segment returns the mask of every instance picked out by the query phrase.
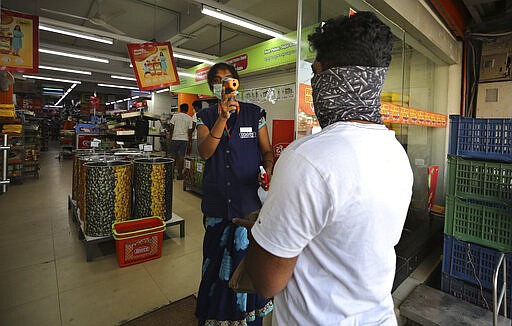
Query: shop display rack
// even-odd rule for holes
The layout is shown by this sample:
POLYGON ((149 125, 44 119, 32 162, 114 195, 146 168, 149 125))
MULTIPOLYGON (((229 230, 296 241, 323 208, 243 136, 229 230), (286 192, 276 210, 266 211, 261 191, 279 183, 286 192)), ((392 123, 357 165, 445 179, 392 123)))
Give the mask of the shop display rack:
POLYGON ((40 124, 38 119, 32 118, 25 118, 25 124, 23 129, 24 139, 24 158, 23 173, 24 177, 33 176, 39 178, 39 160, 41 145, 41 135, 40 124))
MULTIPOLYGON (((115 241, 114 240, 113 236, 95 237, 89 236, 85 234, 85 227, 83 222, 80 218, 80 213, 78 209, 77 204, 75 200, 71 199, 71 196, 68 196, 68 212, 70 217, 71 217, 77 228, 79 240, 83 240, 85 242, 86 250, 86 261, 93 261, 93 246, 96 246, 102 243, 115 241)), ((173 213, 171 219, 165 221, 165 227, 168 228, 172 226, 179 226, 179 234, 182 239, 185 235, 185 220, 181 217, 173 213)))
POLYGON ((7 162, 8 152, 10 149, 10 145, 9 147, 8 142, 7 135, 4 135, 0 134, 1 136, 2 142, 0 148, 1 153, 2 151, 2 167, 1 171, 0 188, 0 194, 5 193, 7 190, 7 186, 10 182, 10 181, 7 177, 7 162))
POLYGON ((3 118, 0 122, 3 129, 10 125, 17 126, 21 126, 21 130, 17 130, 16 132, 6 132, 7 138, 7 144, 11 149, 6 153, 7 157, 7 178, 10 179, 10 184, 22 184, 24 181, 24 176, 23 172, 24 168, 24 156, 25 152, 24 147, 24 115, 17 112, 18 118, 8 118, 10 119, 3 118))
POLYGON ((191 191, 196 193, 202 196, 202 181, 205 161, 199 157, 191 156, 186 156, 184 160, 184 170, 183 191, 191 191))

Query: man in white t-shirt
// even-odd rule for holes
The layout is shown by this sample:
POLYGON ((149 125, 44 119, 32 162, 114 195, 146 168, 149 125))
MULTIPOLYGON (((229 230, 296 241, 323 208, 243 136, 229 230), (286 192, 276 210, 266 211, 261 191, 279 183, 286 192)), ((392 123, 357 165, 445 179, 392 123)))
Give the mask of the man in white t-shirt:
MULTIPOLYGON (((245 267, 258 293, 266 297, 274 297, 273 325, 396 325, 391 290, 394 277, 396 258, 394 246, 398 243, 406 217, 412 193, 413 175, 406 152, 390 130, 381 123, 380 106, 380 93, 391 58, 392 38, 390 30, 373 13, 361 12, 351 16, 331 19, 309 36, 310 45, 317 51, 312 81, 314 109, 323 131, 294 142, 284 151, 277 162, 267 198, 251 231, 254 241, 250 241, 245 267)), ((234 223, 250 227, 251 223, 243 219, 235 219, 234 223)))
POLYGON ((170 148, 170 155, 175 159, 178 173, 177 177, 178 181, 183 179, 183 170, 184 158, 187 147, 189 147, 191 143, 192 127, 192 118, 187 114, 188 110, 188 104, 185 103, 180 105, 180 111, 172 116, 169 126, 169 138, 171 139, 170 148))

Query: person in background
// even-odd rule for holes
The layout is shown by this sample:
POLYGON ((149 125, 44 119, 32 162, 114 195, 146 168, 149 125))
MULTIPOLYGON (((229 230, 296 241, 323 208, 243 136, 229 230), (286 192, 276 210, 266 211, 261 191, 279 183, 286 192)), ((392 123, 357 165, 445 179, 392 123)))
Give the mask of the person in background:
POLYGON ((167 67, 166 58, 162 51, 161 53, 160 51, 159 58, 161 66, 162 74, 167 74, 167 67))
POLYGON ((188 104, 184 103, 179 106, 179 112, 173 115, 169 124, 169 128, 170 150, 171 157, 175 159, 177 168, 177 180, 183 180, 183 172, 184 158, 187 147, 189 147, 191 143, 192 125, 192 118, 187 114, 188 110, 188 104))
POLYGON ((197 157, 199 156, 197 140, 197 131, 196 129, 198 120, 197 117, 197 112, 199 112, 202 108, 202 102, 198 100, 197 100, 192 103, 193 110, 194 108, 194 113, 192 117, 193 124, 192 129, 193 129, 192 136, 192 141, 190 153, 193 156, 197 157))
POLYGON ((19 52, 22 47, 23 47, 22 43, 22 39, 24 35, 21 29, 20 25, 16 25, 13 30, 12 47, 12 54, 15 56, 20 56, 19 52))
MULTIPOLYGON (((392 53, 392 35, 389 28, 371 12, 360 12, 349 17, 340 17, 329 20, 308 38, 311 46, 316 52, 316 59, 312 66, 313 76, 311 80, 314 109, 323 131, 293 142, 285 149, 276 165, 269 193, 251 232, 252 236, 245 262, 246 271, 258 293, 266 297, 274 297, 275 307, 272 325, 397 325, 391 291, 394 278, 396 257, 394 247, 399 240, 403 228, 412 194, 413 176, 407 155, 392 131, 387 130, 381 120, 380 107, 380 96, 392 53)), ((235 223, 251 227, 247 220, 236 219, 235 223)))
POLYGON ((71 116, 68 116, 67 120, 65 121, 63 126, 63 130, 74 130, 75 124, 71 116))
POLYGON ((272 301, 254 294, 236 293, 228 286, 229 279, 243 257, 249 242, 246 229, 232 224, 232 218, 242 217, 262 206, 257 194, 259 168, 262 164, 270 175, 273 168, 273 154, 270 145, 264 110, 256 105, 237 101, 235 91, 227 94, 222 81, 227 77, 239 79, 238 75, 234 67, 226 63, 217 63, 210 68, 207 77, 209 86, 218 100, 216 104, 197 112, 198 151, 201 157, 206 160, 203 175, 203 186, 202 211, 206 218, 206 228, 203 245, 203 254, 202 277, 198 294, 196 313, 200 325, 261 325, 263 317, 273 309, 272 301))

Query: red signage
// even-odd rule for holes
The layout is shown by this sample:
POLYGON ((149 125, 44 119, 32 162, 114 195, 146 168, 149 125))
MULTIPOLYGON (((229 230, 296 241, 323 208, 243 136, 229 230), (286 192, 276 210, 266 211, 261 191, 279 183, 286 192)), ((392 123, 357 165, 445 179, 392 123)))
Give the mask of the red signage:
POLYGON ((226 62, 234 66, 237 72, 240 71, 247 69, 248 63, 248 55, 246 54, 242 54, 237 56, 226 60, 226 62))
POLYGON ((428 168, 428 209, 430 210, 435 201, 437 183, 439 168, 439 166, 432 166, 428 168))
POLYGON ((272 147, 274 155, 274 159, 277 160, 281 154, 284 149, 294 140, 294 120, 273 120, 272 129, 272 147))
POLYGON ((77 149, 91 149, 91 141, 95 138, 99 137, 99 134, 82 134, 78 133, 77 136, 77 145, 76 143, 77 149))
POLYGON ((211 66, 207 66, 196 70, 195 75, 195 81, 197 82, 202 81, 207 79, 207 74, 211 66))

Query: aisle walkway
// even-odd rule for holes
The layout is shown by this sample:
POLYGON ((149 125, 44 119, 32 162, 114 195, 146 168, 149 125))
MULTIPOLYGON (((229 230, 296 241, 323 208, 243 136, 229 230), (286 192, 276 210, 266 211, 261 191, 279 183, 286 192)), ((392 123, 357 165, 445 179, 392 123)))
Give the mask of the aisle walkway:
POLYGON ((186 236, 179 239, 179 227, 173 227, 167 232, 172 238, 164 241, 162 258, 119 269, 115 254, 111 252, 104 255, 98 246, 93 262, 86 262, 85 245, 78 238, 75 225, 68 216, 67 199, 71 189, 72 160, 58 161, 58 151, 42 152, 40 179, 27 178, 23 185, 10 186, 8 192, 0 196, 0 325, 46 326, 67 325, 116 325, 121 321, 133 318, 145 312, 197 292, 200 277, 203 230, 200 209, 200 197, 182 190, 182 181, 174 181, 173 211, 186 220, 186 236))

